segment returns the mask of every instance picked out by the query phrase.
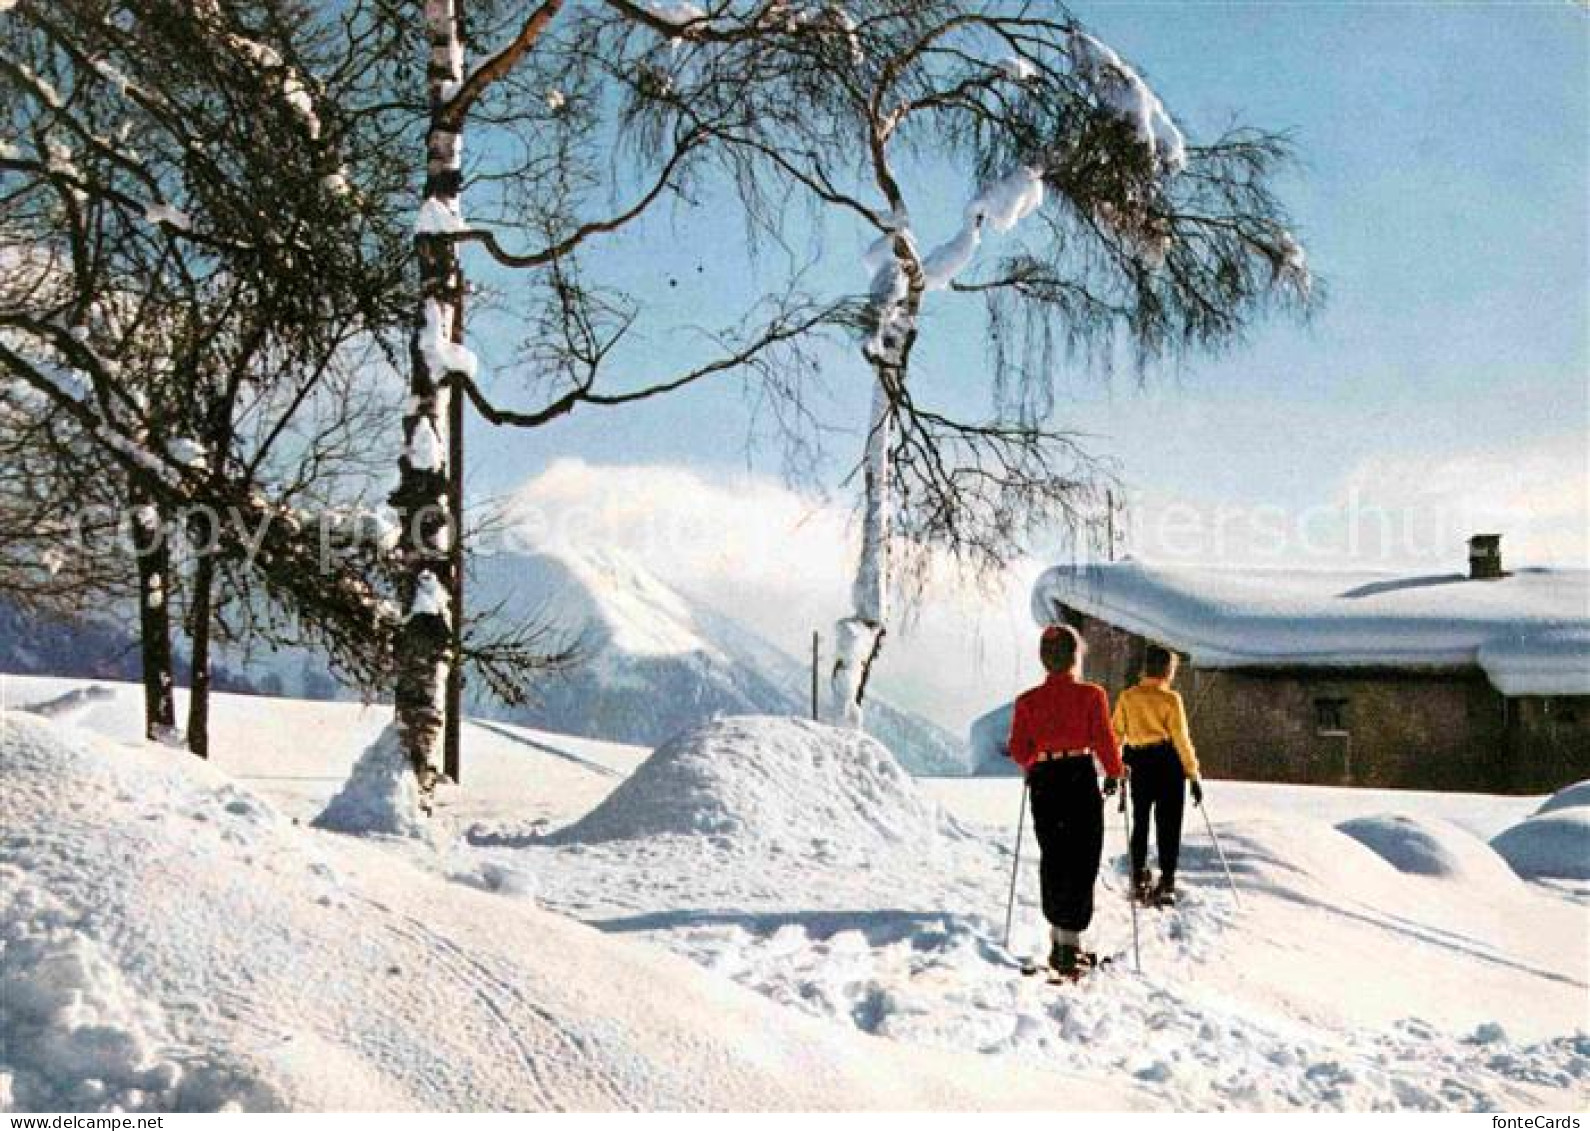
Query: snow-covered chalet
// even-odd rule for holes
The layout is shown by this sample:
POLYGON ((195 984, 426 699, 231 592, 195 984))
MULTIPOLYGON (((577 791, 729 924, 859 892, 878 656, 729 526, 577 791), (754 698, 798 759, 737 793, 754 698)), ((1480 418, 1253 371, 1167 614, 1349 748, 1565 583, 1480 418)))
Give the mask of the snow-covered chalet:
POLYGON ((1160 643, 1183 655, 1181 690, 1205 771, 1211 777, 1290 782, 1498 792, 1540 792, 1590 777, 1590 569, 1502 569, 1497 536, 1471 539, 1469 572, 1418 577, 1372 572, 1157 567, 1132 561, 1052 568, 1041 576, 1033 589, 1033 613, 1039 624, 1071 623, 1088 641, 1087 676, 1117 694, 1135 678, 1148 643, 1160 643))

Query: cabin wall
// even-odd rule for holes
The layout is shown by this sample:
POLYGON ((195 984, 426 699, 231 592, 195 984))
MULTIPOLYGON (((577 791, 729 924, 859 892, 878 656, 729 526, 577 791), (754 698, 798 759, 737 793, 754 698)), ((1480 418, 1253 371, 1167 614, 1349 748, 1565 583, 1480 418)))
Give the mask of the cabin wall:
POLYGON ((1510 788, 1507 759, 1497 756, 1505 750, 1506 726, 1503 701, 1480 673, 1414 675, 1399 673, 1190 671, 1183 687, 1192 724, 1211 776, 1258 780, 1398 788, 1507 792, 1510 788), (1321 720, 1322 709, 1335 717, 1326 723, 1321 720))
POLYGON ((1507 700, 1510 778, 1520 792, 1548 792, 1570 783, 1590 778, 1590 696, 1524 696, 1507 700))
MULTIPOLYGON (((1185 661, 1176 685, 1187 705, 1192 733, 1206 774, 1212 778, 1396 788, 1521 793, 1547 792, 1590 776, 1590 697, 1505 698, 1477 668, 1431 671, 1349 668, 1202 669, 1185 661)), ((1136 680, 1148 640, 1070 609, 1066 617, 1088 642, 1085 677, 1104 685, 1113 697, 1136 680)))

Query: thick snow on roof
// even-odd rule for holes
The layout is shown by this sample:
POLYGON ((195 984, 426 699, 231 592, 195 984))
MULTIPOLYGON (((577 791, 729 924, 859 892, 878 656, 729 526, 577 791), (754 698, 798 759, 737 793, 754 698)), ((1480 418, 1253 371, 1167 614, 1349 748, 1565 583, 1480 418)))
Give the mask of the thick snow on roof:
POLYGON ((1478 664, 1503 694, 1590 694, 1590 570, 1524 569, 1502 579, 1475 581, 1462 574, 1411 576, 1386 572, 1172 567, 1127 562, 1054 567, 1035 583, 1031 611, 1041 624, 1058 620, 1062 604, 1188 653, 1198 665, 1215 668, 1275 665, 1412 666, 1441 667, 1478 664))

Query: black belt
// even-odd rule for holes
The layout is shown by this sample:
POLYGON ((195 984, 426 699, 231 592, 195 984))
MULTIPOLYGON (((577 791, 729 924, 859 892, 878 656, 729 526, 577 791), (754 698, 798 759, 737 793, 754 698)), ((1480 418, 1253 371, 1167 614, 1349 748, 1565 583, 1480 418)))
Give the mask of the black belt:
POLYGON ((1093 752, 1089 749, 1053 751, 1040 752, 1034 759, 1034 764, 1049 762, 1081 757, 1091 757, 1093 752))

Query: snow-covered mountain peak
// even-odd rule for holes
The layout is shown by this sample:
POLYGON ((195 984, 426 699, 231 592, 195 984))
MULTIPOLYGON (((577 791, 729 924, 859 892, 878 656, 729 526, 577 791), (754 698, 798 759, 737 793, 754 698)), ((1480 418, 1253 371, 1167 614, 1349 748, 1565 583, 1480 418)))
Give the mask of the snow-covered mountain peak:
POLYGON ((599 626, 611 647, 632 656, 680 656, 695 652, 725 658, 700 632, 689 604, 683 596, 656 577, 630 555, 609 547, 591 549, 552 545, 542 552, 561 563, 584 598, 582 603, 588 627, 599 626))
MULTIPOLYGON (((662 744, 681 732, 720 715, 806 715, 809 711, 810 667, 723 612, 659 579, 641 559, 609 547, 570 546, 549 542, 535 553, 483 556, 472 563, 471 607, 478 612, 491 611, 505 624, 538 623, 578 642, 579 664, 537 684, 533 703, 505 712, 485 699, 476 699, 472 709, 564 733, 646 745, 662 744)), ((913 773, 962 773, 967 768, 962 743, 939 727, 870 696, 867 727, 913 773)))

